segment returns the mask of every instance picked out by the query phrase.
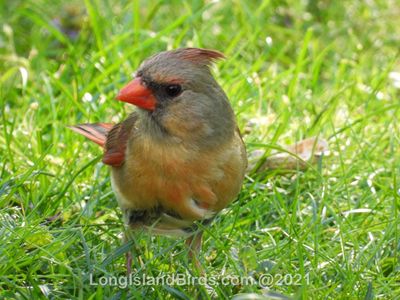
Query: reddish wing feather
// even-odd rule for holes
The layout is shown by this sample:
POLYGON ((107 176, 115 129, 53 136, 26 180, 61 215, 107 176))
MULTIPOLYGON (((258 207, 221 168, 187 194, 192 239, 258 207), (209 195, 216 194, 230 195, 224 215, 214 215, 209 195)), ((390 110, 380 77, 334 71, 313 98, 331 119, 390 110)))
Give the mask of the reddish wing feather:
POLYGON ((133 113, 124 121, 116 125, 109 131, 107 135, 107 139, 105 145, 105 152, 103 158, 103 163, 109 165, 117 167, 122 165, 124 161, 125 157, 125 152, 129 137, 134 127, 135 123, 137 119, 137 114, 133 113))
POLYGON ((104 146, 106 142, 106 137, 111 128, 112 128, 113 124, 101 123, 97 123, 95 124, 82 124, 73 126, 69 126, 69 128, 78 133, 86 137, 97 144, 103 147, 105 147, 104 146))
POLYGON ((133 128, 137 118, 136 114, 132 114, 124 121, 115 125, 106 123, 86 124, 82 124, 68 127, 72 130, 86 137, 97 144, 103 147, 104 149, 103 163, 108 165, 117 167, 123 164, 125 157, 125 151, 129 136, 133 128))

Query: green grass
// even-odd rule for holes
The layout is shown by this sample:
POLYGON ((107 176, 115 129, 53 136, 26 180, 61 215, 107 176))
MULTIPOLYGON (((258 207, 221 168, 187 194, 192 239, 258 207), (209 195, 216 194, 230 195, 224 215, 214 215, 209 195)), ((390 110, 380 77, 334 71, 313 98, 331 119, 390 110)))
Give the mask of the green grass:
MULTIPOLYGON (((242 131, 253 118, 257 120, 245 140, 249 151, 260 147, 267 150, 313 136, 321 136, 328 140, 332 152, 311 170, 280 175, 273 171, 247 178, 239 198, 226 209, 206 231, 201 260, 208 277, 223 275, 259 278, 260 274, 271 274, 276 279, 288 273, 303 278, 298 284, 271 284, 269 291, 297 299, 394 299, 400 297, 400 195, 400 148, 399 111, 400 89, 394 77, 399 76, 400 6, 396 1, 201 1, 132 1, 88 0, 74 2, 78 17, 73 18, 62 1, 6 1, 0 3, 0 119, 0 297, 21 299, 46 298, 100 299, 139 298, 154 299, 229 298, 238 293, 268 293, 258 285, 167 285, 119 287, 90 285, 90 273, 96 281, 100 276, 125 275, 124 257, 127 247, 121 240, 121 214, 113 195, 108 178, 109 170, 100 163, 101 150, 65 127, 75 123, 122 120, 132 108, 113 100, 118 90, 126 83, 141 61, 148 56, 162 50, 188 46, 214 48, 223 51, 228 57, 214 68, 214 74, 227 93, 236 112, 242 131), (62 27, 77 26, 80 31, 78 38, 72 38, 54 25, 54 18, 61 19, 62 27)), ((137 270, 139 277, 192 272, 183 241, 142 235, 139 241, 145 267, 137 270)))

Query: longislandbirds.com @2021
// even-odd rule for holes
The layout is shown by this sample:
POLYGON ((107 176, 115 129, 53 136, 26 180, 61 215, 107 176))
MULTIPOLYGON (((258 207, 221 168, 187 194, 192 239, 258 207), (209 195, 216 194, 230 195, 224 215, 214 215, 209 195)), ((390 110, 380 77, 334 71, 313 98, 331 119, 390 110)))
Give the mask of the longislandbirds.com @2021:
POLYGON ((304 283, 309 283, 309 274, 283 274, 279 273, 275 274, 264 273, 257 276, 217 275, 195 277, 187 273, 162 273, 157 276, 147 276, 146 274, 142 274, 142 276, 135 274, 131 274, 128 276, 109 276, 111 275, 95 276, 91 273, 89 277, 89 285, 113 286, 117 286, 121 288, 125 288, 129 286, 156 286, 167 285, 171 286, 198 285, 207 285, 211 286, 222 285, 239 285, 243 286, 248 285, 257 285, 263 288, 267 288, 284 285, 288 286, 295 285, 301 285, 304 283))

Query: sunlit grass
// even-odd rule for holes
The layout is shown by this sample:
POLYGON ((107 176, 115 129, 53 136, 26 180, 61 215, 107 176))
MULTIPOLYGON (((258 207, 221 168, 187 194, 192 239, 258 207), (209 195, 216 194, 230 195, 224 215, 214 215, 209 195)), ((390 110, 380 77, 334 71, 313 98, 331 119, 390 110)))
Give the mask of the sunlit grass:
MULTIPOLYGON (((309 299, 393 299, 400 297, 399 242, 399 107, 400 90, 398 86, 400 31, 398 24, 400 5, 395 1, 344 2, 296 1, 170 1, 83 1, 65 5, 60 1, 6 1, 0 5, 0 99, 1 103, 0 144, 0 296, 8 298, 135 298, 157 299, 228 298, 240 293, 266 294, 268 290, 258 285, 133 286, 129 288, 90 285, 90 277, 125 275, 124 254, 128 248, 121 240, 121 214, 110 187, 107 168, 100 163, 101 149, 68 130, 67 125, 83 122, 119 122, 133 109, 113 100, 117 92, 128 80, 143 59, 158 51, 188 46, 214 48, 224 52, 228 59, 219 63, 212 71, 227 93, 235 110, 240 129, 251 128, 245 139, 249 151, 261 147, 266 150, 313 136, 320 136, 328 140, 331 154, 309 171, 280 175, 273 171, 247 178, 239 198, 226 209, 206 231, 201 262, 208 276, 251 276, 258 280, 262 274, 282 275, 297 274, 302 278, 300 284, 271 284, 270 291, 286 297, 309 299)), ((139 276, 192 272, 183 241, 143 235, 139 239, 144 268, 135 261, 139 276)))

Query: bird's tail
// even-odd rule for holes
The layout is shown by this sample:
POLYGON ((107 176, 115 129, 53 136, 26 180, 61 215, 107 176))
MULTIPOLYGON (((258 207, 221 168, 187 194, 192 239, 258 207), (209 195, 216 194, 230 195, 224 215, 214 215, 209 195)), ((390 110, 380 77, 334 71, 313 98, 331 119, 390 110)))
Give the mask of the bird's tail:
POLYGON ((92 124, 86 123, 88 124, 81 124, 72 126, 68 126, 70 129, 84 136, 102 147, 104 147, 106 142, 106 138, 108 133, 112 128, 114 124, 102 123, 96 123, 92 124))
POLYGON ((321 138, 313 137, 301 141, 292 145, 286 146, 279 150, 277 149, 271 153, 268 157, 264 157, 265 150, 255 150, 249 154, 249 163, 248 172, 254 171, 257 173, 267 170, 304 170, 317 163, 322 156, 329 154, 329 150, 327 141, 321 138))

